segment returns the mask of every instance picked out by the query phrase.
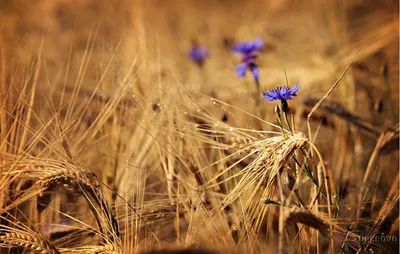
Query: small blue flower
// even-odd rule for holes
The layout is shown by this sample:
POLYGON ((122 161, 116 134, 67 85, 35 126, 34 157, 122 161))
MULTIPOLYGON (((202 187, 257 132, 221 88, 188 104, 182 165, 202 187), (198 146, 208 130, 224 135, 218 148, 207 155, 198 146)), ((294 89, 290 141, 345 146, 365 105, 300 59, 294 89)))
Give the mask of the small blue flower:
POLYGON ((279 100, 284 101, 293 99, 292 98, 292 96, 296 96, 300 88, 300 86, 296 83, 293 88, 285 87, 279 87, 271 90, 267 92, 263 92, 263 99, 268 101, 271 102, 275 100, 279 100))
POLYGON ((247 68, 248 69, 252 72, 253 77, 257 83, 258 82, 259 82, 260 75, 259 74, 258 67, 255 62, 257 55, 254 53, 262 48, 263 44, 263 43, 262 39, 257 39, 252 42, 240 42, 233 46, 232 50, 233 52, 242 54, 242 64, 239 65, 235 67, 235 69, 238 75, 238 77, 244 77, 246 73, 247 68))
POLYGON ((189 52, 189 57, 196 63, 200 65, 202 65, 204 61, 208 55, 208 50, 206 47, 194 46, 193 46, 189 52))

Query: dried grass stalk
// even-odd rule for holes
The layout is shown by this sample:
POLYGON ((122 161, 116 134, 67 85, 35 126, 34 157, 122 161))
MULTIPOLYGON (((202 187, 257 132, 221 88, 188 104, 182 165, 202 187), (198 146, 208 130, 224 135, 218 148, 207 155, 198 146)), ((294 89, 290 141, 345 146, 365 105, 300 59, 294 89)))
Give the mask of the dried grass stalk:
MULTIPOLYGON (((325 100, 324 103, 319 106, 319 109, 329 113, 337 116, 345 120, 351 124, 364 131, 374 137, 378 137, 382 130, 376 126, 369 122, 352 113, 346 109, 338 102, 330 101, 325 100)), ((318 103, 318 99, 310 98, 306 100, 305 99, 304 104, 311 107, 316 105, 318 103)))
POLYGON ((379 149, 379 153, 384 155, 387 154, 391 153, 392 151, 400 149, 399 148, 399 123, 392 128, 384 132, 380 137, 377 143, 377 148, 379 149))

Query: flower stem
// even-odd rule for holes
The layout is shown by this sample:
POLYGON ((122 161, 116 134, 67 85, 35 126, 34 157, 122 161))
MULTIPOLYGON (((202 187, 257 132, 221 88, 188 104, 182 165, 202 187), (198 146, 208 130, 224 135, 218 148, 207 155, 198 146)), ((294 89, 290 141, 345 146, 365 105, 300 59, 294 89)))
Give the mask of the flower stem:
POLYGON ((256 103, 256 112, 260 113, 259 114, 259 117, 262 119, 264 119, 265 115, 265 111, 262 108, 260 104, 261 104, 260 95, 261 93, 260 88, 260 84, 258 79, 255 79, 256 87, 257 88, 256 95, 256 99, 255 97, 256 103))
POLYGON ((284 112, 284 116, 286 124, 289 130, 293 133, 293 131, 289 122, 288 117, 286 112, 284 112))
POLYGON ((256 98, 256 107, 259 108, 260 102, 260 84, 258 79, 255 79, 256 86, 257 90, 256 96, 255 100, 256 98))
MULTIPOLYGON (((261 118, 262 119, 264 119, 265 113, 260 104, 261 104, 260 95, 260 84, 259 79, 254 78, 256 79, 254 79, 256 86, 256 94, 254 100, 255 98, 255 115, 261 118)), ((262 122, 260 119, 259 124, 259 130, 262 130, 262 122)))
MULTIPOLYGON (((311 170, 307 161, 307 157, 304 149, 302 147, 301 150, 305 159, 304 160, 304 170, 307 176, 313 183, 321 192, 324 197, 326 198, 326 194, 323 192, 321 187, 319 186, 317 181, 316 180, 313 176, 311 170)), ((300 167, 302 167, 302 166, 299 161, 296 155, 294 153, 293 158, 296 164, 300 167)), ((297 175, 296 177, 298 177, 297 175)))
POLYGON ((277 115, 278 126, 279 125, 281 129, 282 135, 284 135, 284 131, 282 123, 281 118, 280 110, 278 106, 275 107, 275 111, 277 115))
POLYGON ((293 134, 293 131, 289 121, 287 111, 288 113, 288 104, 286 100, 281 100, 281 108, 283 112, 284 116, 285 122, 287 126, 291 133, 292 132, 293 134))

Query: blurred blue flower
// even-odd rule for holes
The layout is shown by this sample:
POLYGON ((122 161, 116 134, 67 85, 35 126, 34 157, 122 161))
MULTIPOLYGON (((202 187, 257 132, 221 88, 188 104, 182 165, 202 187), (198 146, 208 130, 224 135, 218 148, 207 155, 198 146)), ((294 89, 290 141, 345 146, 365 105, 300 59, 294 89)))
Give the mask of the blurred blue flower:
POLYGON ((285 87, 280 87, 273 89, 272 89, 267 92, 263 92, 263 99, 268 101, 271 102, 275 100, 279 100, 284 101, 293 99, 292 98, 292 96, 296 96, 300 88, 300 86, 296 83, 293 88, 285 87))
POLYGON ((237 43, 233 46, 232 51, 236 53, 240 53, 246 55, 253 53, 254 51, 258 51, 262 48, 263 44, 263 41, 260 37, 252 42, 247 42, 249 41, 237 43))
POLYGON ((235 69, 238 75, 238 77, 244 77, 246 73, 247 68, 248 69, 252 72, 253 78, 254 78, 256 82, 258 82, 260 77, 258 69, 258 67, 255 62, 257 55, 254 53, 262 48, 263 44, 263 43, 262 39, 257 39, 252 42, 240 42, 233 46, 232 50, 233 52, 242 54, 242 64, 239 65, 235 67, 235 69))
POLYGON ((205 60, 208 55, 208 50, 206 47, 194 46, 193 46, 189 52, 189 57, 196 63, 200 65, 202 65, 203 64, 205 60))

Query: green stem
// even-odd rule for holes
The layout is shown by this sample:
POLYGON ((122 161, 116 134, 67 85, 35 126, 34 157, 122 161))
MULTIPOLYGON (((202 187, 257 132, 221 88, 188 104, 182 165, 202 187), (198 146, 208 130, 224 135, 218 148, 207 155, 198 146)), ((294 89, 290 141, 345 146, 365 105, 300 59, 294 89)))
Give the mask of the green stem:
POLYGON ((260 85, 259 80, 255 79, 256 86, 257 90, 256 99, 256 106, 258 110, 260 103, 260 85))
POLYGON ((270 204, 278 205, 282 205, 282 204, 274 200, 268 199, 264 199, 263 203, 267 205, 270 204))
POLYGON ((284 131, 282 123, 281 118, 280 110, 278 106, 275 107, 275 111, 277 115, 278 126, 279 125, 281 129, 282 135, 284 135, 284 131))
POLYGON ((291 133, 292 132, 293 134, 293 131, 291 127, 290 123, 288 119, 287 113, 285 111, 283 112, 284 114, 284 118, 287 126, 291 133))
POLYGON ((294 191, 295 197, 296 197, 300 204, 301 205, 297 205, 301 208, 302 207, 305 207, 305 205, 303 201, 301 199, 297 189, 295 190, 294 191))
MULTIPOLYGON (((306 160, 304 162, 304 170, 307 176, 319 190, 319 192, 320 190, 322 194, 326 199, 326 196, 322 189, 318 184, 316 180, 312 175, 310 168, 306 160)), ((294 153, 293 158, 296 164, 300 167, 302 167, 302 166, 298 160, 297 156, 294 153)), ((306 154, 305 156, 305 152, 302 147, 301 149, 303 153, 304 158, 307 158, 306 154)))
MULTIPOLYGON (((262 119, 264 119, 265 112, 262 110, 260 96, 260 85, 259 80, 255 79, 256 88, 257 88, 256 94, 254 100, 255 98, 255 115, 261 118, 262 119)), ((262 129, 262 121, 260 120, 259 119, 260 125, 259 127, 261 131, 262 129)))

